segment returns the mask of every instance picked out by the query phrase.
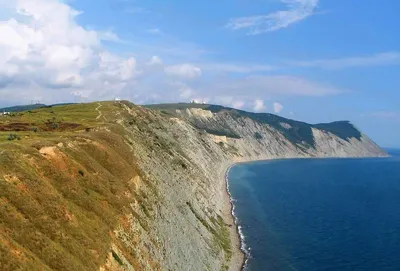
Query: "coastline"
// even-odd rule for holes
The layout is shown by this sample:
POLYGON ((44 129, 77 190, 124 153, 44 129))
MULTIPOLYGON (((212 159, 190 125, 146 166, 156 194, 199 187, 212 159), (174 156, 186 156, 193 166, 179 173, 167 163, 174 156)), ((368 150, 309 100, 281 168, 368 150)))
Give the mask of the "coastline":
POLYGON ((230 235, 232 247, 232 257, 229 263, 229 271, 240 271, 244 269, 246 263, 247 257, 246 253, 243 249, 243 242, 241 234, 240 236, 239 226, 237 223, 237 219, 234 213, 234 206, 233 199, 231 195, 229 190, 228 175, 231 168, 238 163, 233 162, 227 164, 223 166, 223 170, 221 172, 220 180, 223 180, 224 189, 223 190, 223 213, 224 219, 229 226, 230 231, 230 235))
POLYGON ((383 158, 387 158, 391 156, 381 157, 310 157, 304 156, 306 157, 260 157, 256 159, 246 160, 242 160, 224 163, 221 169, 220 178, 224 187, 220 190, 223 191, 223 217, 225 221, 230 227, 230 232, 232 248, 232 257, 229 263, 229 271, 244 271, 250 255, 246 249, 246 245, 240 229, 240 225, 238 223, 238 219, 235 214, 235 210, 234 199, 233 199, 229 189, 229 181, 228 176, 231 168, 241 163, 246 163, 266 161, 296 159, 347 159, 383 158))
POLYGON ((238 218, 235 213, 235 208, 234 199, 230 191, 229 180, 229 173, 232 168, 233 167, 239 163, 232 163, 227 169, 225 173, 226 191, 228 195, 231 208, 231 216, 234 221, 235 235, 239 240, 239 246, 241 254, 240 269, 241 270, 245 270, 248 261, 250 257, 250 252, 246 249, 246 245, 243 233, 241 230, 238 220, 238 218))

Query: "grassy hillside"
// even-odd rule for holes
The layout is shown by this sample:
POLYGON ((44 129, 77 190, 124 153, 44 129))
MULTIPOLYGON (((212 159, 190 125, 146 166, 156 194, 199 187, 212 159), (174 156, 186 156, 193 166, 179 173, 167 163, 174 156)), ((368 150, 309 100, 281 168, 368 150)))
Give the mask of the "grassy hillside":
MULTIPOLYGON (((43 108, 17 113, 11 116, 0 117, 0 270, 98 270, 110 256, 117 264, 122 262, 118 255, 122 254, 139 271, 144 266, 133 253, 138 253, 133 250, 126 252, 115 236, 114 229, 120 224, 127 226, 128 215, 132 215, 143 224, 147 223, 143 211, 133 211, 129 204, 136 200, 148 211, 152 208, 148 198, 143 198, 143 190, 139 190, 134 180, 145 180, 137 166, 135 158, 126 146, 123 132, 116 123, 121 116, 117 114, 121 105, 113 102, 58 106, 51 108, 43 108), (16 138, 10 139, 10 134, 15 134, 16 138)), ((147 257, 143 251, 142 257, 147 257)))
MULTIPOLYGON (((199 108, 210 111, 214 113, 229 112, 236 118, 249 118, 263 124, 267 124, 279 131, 290 141, 295 144, 306 144, 313 147, 315 144, 312 131, 312 127, 330 132, 345 140, 352 138, 361 139, 361 133, 352 124, 347 121, 342 121, 323 124, 315 124, 315 125, 289 119, 281 117, 277 115, 266 113, 254 113, 222 106, 214 105, 180 103, 178 104, 166 104, 150 105, 146 107, 158 110, 167 114, 176 114, 176 109, 199 108)), ((218 133, 226 135, 230 133, 223 128, 220 128, 220 131, 212 132, 217 129, 209 130, 213 133, 218 134, 218 133)))

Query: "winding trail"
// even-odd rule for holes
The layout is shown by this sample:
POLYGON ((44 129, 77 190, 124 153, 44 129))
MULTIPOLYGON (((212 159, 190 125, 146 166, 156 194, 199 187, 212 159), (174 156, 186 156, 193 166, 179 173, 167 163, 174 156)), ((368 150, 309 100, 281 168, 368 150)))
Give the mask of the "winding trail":
POLYGON ((99 110, 102 106, 102 104, 100 103, 98 103, 99 106, 95 109, 98 113, 98 117, 97 115, 96 120, 101 118, 102 114, 103 113, 99 110))

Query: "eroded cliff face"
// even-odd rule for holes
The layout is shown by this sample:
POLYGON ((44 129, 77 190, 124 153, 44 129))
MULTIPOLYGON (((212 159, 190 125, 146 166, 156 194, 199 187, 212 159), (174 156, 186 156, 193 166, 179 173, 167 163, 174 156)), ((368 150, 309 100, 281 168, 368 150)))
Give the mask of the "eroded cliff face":
MULTIPOLYGON (((328 131, 313 128, 314 146, 304 143, 292 143, 283 132, 267 124, 226 112, 214 112, 197 108, 182 109, 166 114, 136 106, 127 102, 103 102, 96 106, 97 124, 92 128, 70 135, 54 136, 45 141, 35 139, 28 142, 3 144, 0 156, 0 195, 1 249, 0 266, 2 270, 13 270, 19 267, 28 270, 199 270, 239 270, 243 260, 226 190, 225 172, 233 163, 265 159, 300 157, 353 157, 386 156, 386 153, 364 135, 360 139, 352 138, 345 140, 328 131)), ((282 122, 282 129, 292 129, 291 124, 282 122)))
MULTIPOLYGON (((360 140, 353 138, 346 141, 329 132, 313 129, 315 148, 307 148, 302 145, 292 144, 283 134, 269 126, 247 118, 238 118, 226 112, 218 113, 200 109, 177 110, 175 116, 161 115, 153 111, 145 111, 138 107, 124 104, 124 109, 134 121, 146 115, 147 125, 136 123, 132 125, 121 123, 133 142, 147 142, 151 144, 133 144, 133 151, 138 157, 142 168, 156 184, 160 194, 158 210, 154 225, 154 233, 162 245, 163 256, 159 260, 163 268, 173 270, 201 270, 240 269, 243 255, 240 251, 236 229, 231 216, 231 208, 226 195, 226 185, 224 175, 228 167, 234 163, 239 162, 278 158, 307 157, 357 157, 386 156, 386 153, 364 135, 360 140), (240 139, 207 133, 205 130, 196 128, 193 122, 201 122, 204 126, 214 130, 222 126, 238 135, 240 139), (146 131, 139 131, 140 127, 146 127, 146 131)), ((281 123, 285 129, 290 129, 289 124, 281 123)))

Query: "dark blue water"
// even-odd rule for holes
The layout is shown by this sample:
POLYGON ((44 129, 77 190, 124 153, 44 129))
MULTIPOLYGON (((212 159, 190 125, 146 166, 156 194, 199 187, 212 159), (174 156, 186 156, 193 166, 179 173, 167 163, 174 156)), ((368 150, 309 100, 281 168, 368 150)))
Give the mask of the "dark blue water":
POLYGON ((247 270, 278 271, 343 271, 370 271, 400 270, 400 151, 391 150, 393 157, 381 159, 331 159, 281 160, 241 164, 233 167, 229 173, 230 192, 235 200, 235 212, 239 220, 246 243, 252 254, 247 266, 247 270))

